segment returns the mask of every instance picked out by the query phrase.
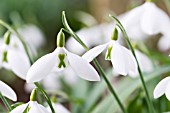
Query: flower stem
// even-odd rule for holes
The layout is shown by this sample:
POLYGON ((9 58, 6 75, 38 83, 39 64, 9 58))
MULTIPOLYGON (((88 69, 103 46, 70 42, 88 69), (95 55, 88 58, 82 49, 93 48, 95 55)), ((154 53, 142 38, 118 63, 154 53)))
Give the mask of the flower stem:
POLYGON ((124 107, 118 96, 113 88, 111 84, 106 76, 105 72, 104 71, 96 59, 94 59, 93 62, 100 73, 101 75, 104 79, 110 91, 115 98, 120 107, 123 112, 124 113, 128 113, 124 107))
POLYGON ((149 109, 150 112, 148 113, 154 113, 154 108, 151 100, 148 92, 144 78, 142 72, 137 58, 134 50, 128 36, 123 26, 120 22, 116 17, 110 15, 116 22, 116 24, 120 29, 122 32, 123 36, 127 43, 132 53, 135 58, 137 64, 138 70, 142 84, 146 95, 148 105, 149 109))
POLYGON ((0 97, 4 104, 8 110, 10 112, 12 109, 5 97, 0 93, 0 97))
MULTIPOLYGON (((126 109, 124 107, 118 96, 115 91, 111 84, 107 78, 105 72, 104 71, 96 59, 94 59, 94 63, 96 67, 100 73, 107 85, 109 90, 110 90, 111 93, 115 98, 123 113, 128 113, 126 109)), ((63 12, 62 19, 62 21, 66 29, 67 30, 63 30, 65 31, 71 35, 72 37, 73 35, 73 38, 81 44, 86 51, 90 50, 89 49, 83 42, 70 27, 67 22, 65 15, 65 12, 63 12)))
MULTIPOLYGON (((21 35, 16 31, 18 30, 16 30, 9 25, 5 22, 1 20, 0 21, 0 25, 4 26, 5 27, 11 32, 15 34, 16 34, 17 38, 21 41, 22 44, 29 59, 31 66, 34 62, 32 59, 30 54, 29 53, 28 48, 25 42, 22 38, 21 35)), ((43 88, 42 89, 38 82, 35 83, 35 84, 44 96, 51 109, 52 113, 55 113, 55 111, 52 105, 52 103, 48 95, 43 88)))
POLYGON ((48 96, 48 95, 43 88, 42 89, 38 82, 33 83, 36 85, 36 86, 41 92, 44 96, 51 109, 52 113, 55 113, 55 111, 52 105, 52 103, 49 97, 48 96))

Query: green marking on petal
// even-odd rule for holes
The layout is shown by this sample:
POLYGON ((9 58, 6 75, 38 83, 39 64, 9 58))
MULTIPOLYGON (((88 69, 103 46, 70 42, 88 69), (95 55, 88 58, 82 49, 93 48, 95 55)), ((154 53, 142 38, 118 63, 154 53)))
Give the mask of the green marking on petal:
POLYGON ((65 54, 59 54, 58 57, 60 59, 60 63, 58 65, 59 69, 60 68, 63 66, 65 69, 66 65, 64 61, 65 57, 65 54))
POLYGON ((111 52, 113 47, 111 46, 109 47, 108 48, 106 56, 106 60, 111 60, 111 52))
POLYGON ((6 50, 5 52, 4 50, 3 55, 2 61, 4 62, 8 62, 7 58, 7 54, 8 54, 6 50))

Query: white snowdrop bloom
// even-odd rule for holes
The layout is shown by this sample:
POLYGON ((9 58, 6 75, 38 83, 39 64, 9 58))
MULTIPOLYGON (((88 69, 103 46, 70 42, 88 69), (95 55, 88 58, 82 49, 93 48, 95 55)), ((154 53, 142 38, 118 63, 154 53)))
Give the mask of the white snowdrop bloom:
POLYGON ((68 65, 69 64, 76 74, 82 78, 91 81, 99 81, 100 79, 100 78, 97 72, 89 62, 77 55, 72 53, 65 49, 64 45, 65 41, 65 39, 64 35, 61 30, 58 35, 57 38, 57 47, 53 52, 46 55, 45 55, 39 59, 32 65, 27 74, 27 82, 29 83, 36 82, 41 80, 51 73, 51 72, 56 71, 61 71, 65 69, 68 65))
POLYGON ((26 74, 30 66, 29 58, 28 57, 21 42, 20 42, 18 38, 10 38, 10 34, 11 33, 7 32, 4 37, 4 42, 1 46, 0 44, 0 67, 4 67, 5 68, 11 70, 19 77, 23 79, 27 78, 26 77, 26 74))
POLYGON ((24 113, 22 112, 31 113, 51 113, 49 112, 48 112, 46 108, 40 104, 38 104, 36 100, 37 94, 37 88, 33 89, 31 93, 30 100, 28 103, 20 105, 13 109, 10 113, 24 113))
POLYGON ((0 81, 0 93, 4 96, 14 101, 17 101, 17 97, 15 92, 6 84, 4 82, 0 81))
MULTIPOLYGON (((150 2, 145 2, 144 4, 135 8, 128 12, 127 13, 124 17, 124 21, 123 19, 122 24, 125 26, 126 30, 131 29, 132 29, 132 34, 135 31, 140 34, 143 38, 145 37, 144 34, 149 35, 154 35, 159 33, 163 33, 161 34, 165 35, 170 27, 170 19, 168 15, 162 10, 155 5, 154 3, 150 2)), ((132 36, 128 34, 131 38, 133 37, 135 38, 135 36, 132 36)), ((136 37, 137 39, 138 37, 138 36, 136 37)))
MULTIPOLYGON (((64 106, 58 103, 52 103, 55 111, 57 112, 55 113, 71 113, 71 112, 67 110, 64 106)), ((50 107, 47 107, 47 109, 50 113, 51 110, 50 107)))
POLYGON ((31 101, 27 103, 19 106, 12 110, 10 113, 22 113, 28 108, 29 109, 27 113, 51 113, 49 112, 48 112, 46 108, 40 104, 37 103, 37 101, 31 101))
MULTIPOLYGON (((144 72, 151 72, 153 70, 153 66, 151 60, 148 58, 149 57, 137 50, 135 50, 136 56, 138 60, 140 67, 143 73, 144 72)), ((137 69, 137 67, 135 72, 137 73, 131 72, 130 71, 129 76, 132 77, 137 77, 139 75, 137 69)))
POLYGON ((165 78, 158 83, 154 90, 154 97, 155 99, 161 97, 164 93, 169 101, 170 99, 170 77, 167 77, 165 78))
POLYGON ((137 65, 135 61, 135 59, 130 51, 126 48, 122 46, 117 42, 118 32, 116 28, 115 27, 114 34, 112 40, 105 44, 100 45, 93 48, 87 52, 82 56, 83 58, 90 62, 96 57, 103 51, 107 48, 107 50, 105 58, 107 60, 111 60, 113 67, 116 72, 120 74, 125 75, 129 74, 131 71, 134 72, 136 71, 137 65))

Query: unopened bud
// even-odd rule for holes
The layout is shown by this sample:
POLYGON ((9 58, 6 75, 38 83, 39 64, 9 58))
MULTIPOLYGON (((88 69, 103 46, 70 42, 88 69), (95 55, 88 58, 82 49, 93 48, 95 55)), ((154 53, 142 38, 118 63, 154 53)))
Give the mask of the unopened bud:
POLYGON ((64 47, 65 45, 65 36, 63 32, 62 33, 62 29, 61 29, 57 36, 57 47, 64 47))

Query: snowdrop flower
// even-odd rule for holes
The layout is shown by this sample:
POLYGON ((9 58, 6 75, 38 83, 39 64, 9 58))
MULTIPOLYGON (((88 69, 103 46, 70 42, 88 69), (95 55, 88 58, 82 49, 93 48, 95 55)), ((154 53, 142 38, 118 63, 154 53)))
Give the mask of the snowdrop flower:
POLYGON ((0 93, 4 96, 14 101, 18 100, 17 99, 16 93, 6 84, 4 82, 0 81, 0 93))
MULTIPOLYGON (((149 57, 137 50, 135 50, 136 56, 139 62, 139 64, 141 68, 142 72, 151 72, 153 70, 153 66, 151 60, 148 58, 149 57)), ((139 75, 137 69, 137 67, 135 73, 134 72, 130 72, 129 75, 130 77, 134 77, 133 78, 138 76, 139 75)))
MULTIPOLYGON (((137 7, 126 13, 123 20, 121 20, 122 23, 126 30, 129 37, 133 39, 145 39, 151 35, 155 35, 160 33, 163 35, 161 40, 160 41, 158 45, 160 49, 164 50, 167 49, 167 46, 164 45, 167 44, 167 40, 165 39, 169 39, 170 33, 169 34, 170 24, 170 19, 168 15, 162 10, 155 5, 154 3, 150 2, 146 2, 142 5, 137 7), (164 44, 161 43, 165 42, 164 43, 164 44), (166 47, 161 47, 164 46, 166 47)), ((169 47, 170 43, 168 43, 168 47, 169 47)))
POLYGON ((30 63, 27 55, 22 44, 18 38, 13 38, 15 37, 11 38, 10 36, 10 32, 7 32, 4 36, 4 43, 1 45, 0 50, 0 67, 3 67, 7 69, 11 70, 19 77, 23 79, 27 78, 26 77, 26 74, 30 66, 30 63))
POLYGON ((107 50, 105 58, 107 60, 111 60, 113 67, 117 73, 124 75, 126 75, 130 73, 131 71, 134 72, 136 71, 137 65, 135 61, 135 59, 130 51, 124 47, 120 45, 117 41, 118 36, 118 32, 116 28, 115 27, 111 40, 112 38, 112 40, 105 44, 103 44, 93 48, 87 52, 82 56, 83 58, 90 62, 103 51, 107 48, 107 50))
POLYGON ((165 94, 165 95, 169 101, 170 99, 170 77, 167 77, 165 78, 158 83, 154 90, 154 98, 156 99, 160 97, 164 94, 165 94))
POLYGON ((92 66, 89 62, 77 55, 72 53, 65 49, 64 45, 65 43, 65 38, 64 34, 61 29, 57 37, 57 48, 54 50, 55 51, 44 56, 39 59, 32 65, 27 74, 27 82, 29 83, 36 82, 41 80, 51 73, 51 72, 56 71, 61 71, 65 69, 68 65, 69 63, 71 67, 75 72, 78 75, 82 78, 91 81, 99 81, 100 79, 100 78, 97 72, 92 66))
MULTIPOLYGON (((53 103, 54 111, 55 109, 56 113, 72 113, 65 108, 65 107, 58 103, 53 103)), ((47 110, 50 112, 51 110, 48 106, 47 110)))
POLYGON ((32 92, 30 97, 30 101, 28 103, 24 104, 21 105, 13 109, 10 113, 24 113, 22 112, 27 111, 27 113, 51 113, 49 112, 48 112, 46 108, 40 104, 37 103, 36 98, 36 90, 35 88, 32 92))

